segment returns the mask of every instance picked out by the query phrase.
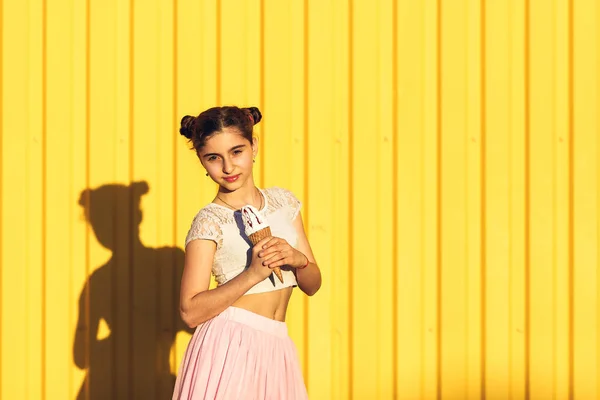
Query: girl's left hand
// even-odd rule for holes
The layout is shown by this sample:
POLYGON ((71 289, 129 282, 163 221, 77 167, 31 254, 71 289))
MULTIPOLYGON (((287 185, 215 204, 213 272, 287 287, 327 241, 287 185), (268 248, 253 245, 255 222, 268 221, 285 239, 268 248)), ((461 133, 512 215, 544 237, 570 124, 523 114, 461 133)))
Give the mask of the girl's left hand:
POLYGON ((276 237, 272 237, 267 243, 263 245, 263 249, 259 253, 259 257, 264 258, 263 265, 267 266, 270 268, 281 267, 285 265, 295 268, 303 267, 307 264, 308 258, 302 253, 294 248, 284 239, 276 237))

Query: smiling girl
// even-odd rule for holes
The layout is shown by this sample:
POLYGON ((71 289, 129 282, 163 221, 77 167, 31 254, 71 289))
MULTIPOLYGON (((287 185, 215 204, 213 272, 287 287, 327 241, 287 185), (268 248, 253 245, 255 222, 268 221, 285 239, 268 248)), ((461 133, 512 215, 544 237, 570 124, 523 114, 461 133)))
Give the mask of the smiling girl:
POLYGON ((206 173, 219 187, 214 200, 199 211, 192 223, 185 242, 185 263, 181 286, 180 311, 184 323, 195 329, 180 366, 172 399, 306 399, 307 395, 294 344, 288 335, 285 320, 287 308, 294 286, 311 297, 320 289, 321 275, 305 233, 300 210, 302 203, 288 190, 276 187, 261 189, 254 184, 253 164, 258 152, 257 140, 253 135, 253 126, 263 118, 257 108, 215 107, 205 111, 196 117, 186 116, 182 118, 180 133, 190 140, 206 173), (240 208, 251 204, 267 218, 273 234, 253 246, 244 231, 240 208), (283 276, 283 284, 272 273, 279 266, 283 276), (209 290, 211 272, 215 276, 217 287, 209 290))

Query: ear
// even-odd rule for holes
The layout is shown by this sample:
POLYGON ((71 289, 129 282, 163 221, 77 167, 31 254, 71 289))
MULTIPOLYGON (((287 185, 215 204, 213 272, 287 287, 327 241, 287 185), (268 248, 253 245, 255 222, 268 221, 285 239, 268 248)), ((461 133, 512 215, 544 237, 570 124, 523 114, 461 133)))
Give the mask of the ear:
POLYGON ((253 157, 254 159, 258 154, 258 150, 259 148, 258 143, 258 139, 257 137, 253 137, 252 145, 253 157))

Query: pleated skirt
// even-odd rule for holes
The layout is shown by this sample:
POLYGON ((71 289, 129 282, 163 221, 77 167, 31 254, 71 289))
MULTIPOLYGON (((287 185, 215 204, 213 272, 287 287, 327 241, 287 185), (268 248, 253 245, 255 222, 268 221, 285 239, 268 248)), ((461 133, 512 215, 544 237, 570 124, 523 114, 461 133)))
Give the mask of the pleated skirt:
POLYGON ((197 327, 189 343, 179 368, 172 398, 174 400, 224 399, 229 400, 245 399, 250 400, 275 399, 298 400, 308 398, 307 393, 299 363, 296 347, 289 336, 285 322, 276 321, 238 307, 229 307, 219 315, 197 327))

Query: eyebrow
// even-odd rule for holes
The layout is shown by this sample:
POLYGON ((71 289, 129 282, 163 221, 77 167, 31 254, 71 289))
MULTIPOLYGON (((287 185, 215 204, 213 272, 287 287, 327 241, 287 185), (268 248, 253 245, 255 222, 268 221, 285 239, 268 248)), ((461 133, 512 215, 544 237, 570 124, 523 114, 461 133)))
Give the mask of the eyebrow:
MULTIPOLYGON (((228 151, 230 152, 234 151, 240 148, 242 148, 246 146, 245 144, 240 144, 242 145, 238 145, 233 147, 228 151)), ((212 156, 214 155, 218 156, 221 154, 215 153, 208 153, 203 156, 204 157, 212 156)))

